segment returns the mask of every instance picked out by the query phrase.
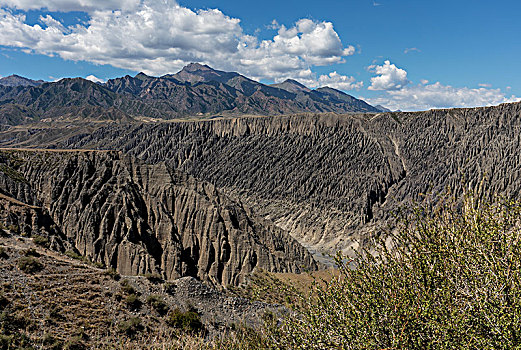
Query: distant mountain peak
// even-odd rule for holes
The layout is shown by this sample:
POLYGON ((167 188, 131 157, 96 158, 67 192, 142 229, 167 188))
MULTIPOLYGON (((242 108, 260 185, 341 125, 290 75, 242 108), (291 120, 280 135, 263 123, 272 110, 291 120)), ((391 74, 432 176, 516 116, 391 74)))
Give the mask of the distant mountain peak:
POLYGON ((133 78, 143 80, 151 77, 146 74, 142 72, 139 73, 133 78))
POLYGON ((214 81, 222 83, 227 83, 231 79, 239 75, 238 73, 232 72, 226 72, 214 69, 206 65, 198 63, 190 63, 177 73, 172 75, 168 75, 167 77, 174 78, 182 82, 194 84, 202 82, 207 82, 214 81))
POLYGON ((281 83, 270 85, 273 87, 279 88, 293 93, 297 93, 302 91, 306 92, 310 92, 311 91, 309 88, 297 81, 292 79, 287 79, 281 83))
POLYGON ((190 63, 181 70, 187 72, 206 71, 216 71, 207 65, 205 65, 198 63, 190 63))
POLYGON ((374 106, 374 107, 382 112, 391 112, 391 110, 381 105, 378 105, 374 106))
POLYGON ((0 79, 0 85, 15 87, 16 86, 38 86, 45 82, 46 81, 40 80, 37 81, 14 74, 11 75, 0 79))
POLYGON ((306 88, 306 86, 295 80, 291 79, 287 79, 282 83, 289 83, 302 87, 306 88))

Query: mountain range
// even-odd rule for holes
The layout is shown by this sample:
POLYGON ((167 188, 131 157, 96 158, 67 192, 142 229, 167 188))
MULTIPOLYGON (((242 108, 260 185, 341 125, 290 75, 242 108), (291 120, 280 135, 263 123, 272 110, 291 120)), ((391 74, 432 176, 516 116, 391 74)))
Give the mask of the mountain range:
POLYGON ((36 81, 14 75, 0 79, 0 124, 15 125, 42 120, 86 120, 128 120, 145 118, 164 119, 195 118, 201 119, 219 116, 258 115, 277 115, 307 112, 330 112, 339 113, 362 112, 379 112, 383 109, 374 107, 361 100, 333 88, 324 87, 313 90, 293 80, 287 80, 279 84, 268 85, 255 81, 237 73, 220 71, 201 64, 194 63, 185 67, 178 73, 155 77, 140 73, 133 77, 128 75, 120 78, 112 79, 103 84, 93 82, 80 78, 68 78, 53 82, 36 81))

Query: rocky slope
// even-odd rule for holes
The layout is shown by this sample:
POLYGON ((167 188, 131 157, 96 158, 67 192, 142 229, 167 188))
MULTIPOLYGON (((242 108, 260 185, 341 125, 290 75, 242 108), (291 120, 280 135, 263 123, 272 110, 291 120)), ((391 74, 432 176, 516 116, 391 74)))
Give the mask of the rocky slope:
POLYGON ((483 195, 499 194, 517 198, 521 197, 518 182, 521 177, 521 104, 515 103, 483 108, 439 110, 411 113, 382 113, 374 115, 300 115, 266 118, 244 118, 198 122, 158 123, 99 126, 90 132, 83 132, 80 126, 50 132, 46 129, 14 129, 0 134, 1 143, 15 145, 31 145, 44 144, 48 147, 93 148, 117 149, 153 164, 165 160, 173 167, 210 182, 243 202, 257 214, 290 231, 301 243, 321 251, 332 251, 366 243, 371 233, 380 232, 397 209, 413 200, 423 202, 427 193, 441 194, 449 188, 461 192, 463 181, 475 189, 485 177, 483 195))
POLYGON ((214 337, 222 336, 238 325, 256 328, 262 324, 262 317, 266 312, 280 315, 288 311, 280 307, 232 296, 228 293, 216 290, 190 276, 169 282, 138 276, 122 276, 81 259, 64 255, 35 243, 37 239, 20 236, 0 227, 0 311, 1 347, 7 349, 168 349, 200 348, 214 337), (174 321, 177 309, 178 320, 187 310, 197 314, 190 319, 201 322, 192 324, 190 328, 174 321), (20 265, 24 261, 33 261, 32 265, 20 265))
MULTIPOLYGON (((4 199, 40 212, 40 216, 52 221, 52 225, 34 223, 39 219, 25 219, 29 229, 45 231, 45 227, 53 226, 76 251, 91 261, 114 267, 122 274, 131 275, 158 273, 167 279, 192 276, 219 286, 238 285, 255 269, 261 268, 275 272, 297 272, 307 268, 312 269, 317 267, 310 254, 283 230, 251 214, 247 208, 229 198, 210 184, 193 178, 178 171, 172 171, 163 163, 149 165, 116 152, 81 151, 77 152, 35 151, 13 151, 5 150, 0 152, 0 186, 4 199)), ((11 216, 15 211, 7 210, 11 216)))

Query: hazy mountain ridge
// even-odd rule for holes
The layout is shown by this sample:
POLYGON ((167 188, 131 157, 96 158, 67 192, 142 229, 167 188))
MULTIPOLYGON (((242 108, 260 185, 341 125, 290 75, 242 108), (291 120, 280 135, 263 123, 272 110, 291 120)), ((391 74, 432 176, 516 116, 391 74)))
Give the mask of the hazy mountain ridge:
POLYGON ((0 85, 13 87, 20 86, 38 86, 46 82, 42 80, 34 80, 30 79, 14 74, 6 77, 0 78, 0 85))

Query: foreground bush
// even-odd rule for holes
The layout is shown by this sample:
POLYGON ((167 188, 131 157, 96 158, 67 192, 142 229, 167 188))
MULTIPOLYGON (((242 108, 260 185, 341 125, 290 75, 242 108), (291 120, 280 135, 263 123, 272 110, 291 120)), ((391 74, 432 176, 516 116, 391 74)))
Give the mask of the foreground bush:
POLYGON ((336 257, 341 274, 327 283, 315 283, 309 298, 300 297, 301 308, 296 315, 285 320, 281 326, 268 329, 265 346, 277 349, 513 349, 521 347, 521 203, 502 201, 496 204, 480 203, 468 195, 462 204, 450 203, 434 210, 416 209, 412 218, 403 219, 397 234, 393 235, 394 249, 387 249, 383 243, 371 254, 365 252, 354 261, 349 261, 340 256, 336 257))
POLYGON ((38 260, 31 256, 26 256, 28 257, 23 257, 19 259, 18 263, 18 267, 24 272, 29 274, 41 271, 44 267, 43 264, 38 261, 38 260))

